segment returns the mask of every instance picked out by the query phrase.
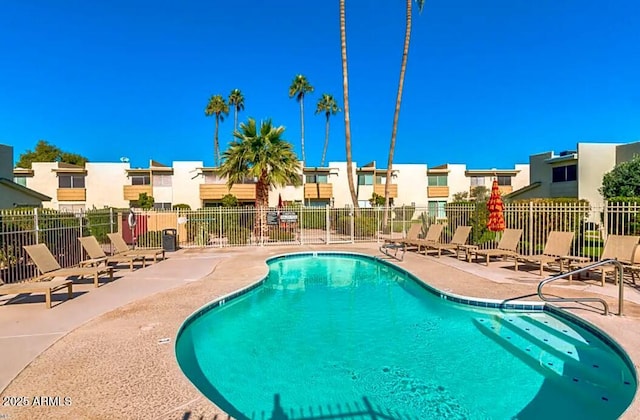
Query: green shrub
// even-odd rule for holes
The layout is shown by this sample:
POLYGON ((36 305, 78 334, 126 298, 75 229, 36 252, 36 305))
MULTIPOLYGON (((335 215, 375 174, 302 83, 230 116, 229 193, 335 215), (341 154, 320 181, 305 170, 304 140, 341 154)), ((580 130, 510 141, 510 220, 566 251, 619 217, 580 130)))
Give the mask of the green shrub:
POLYGON ((226 236, 230 245, 245 245, 250 242, 251 232, 249 229, 241 227, 237 227, 234 229, 229 229, 226 234, 226 236))
POLYGON ((174 204, 172 207, 173 210, 189 210, 192 208, 189 206, 191 205, 179 203, 181 204, 174 204))
POLYGON ((97 239, 99 243, 109 243, 107 234, 111 232, 111 217, 109 209, 102 209, 98 210, 94 209, 92 210, 88 210, 85 215, 86 219, 86 225, 89 231, 88 234, 93 236, 97 239))
POLYGON ((295 241, 295 234, 292 230, 278 229, 274 229, 269 232, 269 237, 270 241, 285 242, 295 241))
MULTIPOLYGON (((355 231, 354 235, 357 237, 373 237, 377 229, 375 217, 369 216, 354 216, 355 220, 354 221, 355 231)), ((338 234, 351 235, 351 217, 342 215, 337 217, 336 224, 336 230, 338 234)))

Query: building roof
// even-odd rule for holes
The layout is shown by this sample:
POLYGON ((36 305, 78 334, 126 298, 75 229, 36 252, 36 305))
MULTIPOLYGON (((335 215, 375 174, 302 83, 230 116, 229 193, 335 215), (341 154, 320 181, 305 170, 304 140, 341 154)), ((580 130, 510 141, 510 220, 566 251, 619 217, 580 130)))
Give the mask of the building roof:
POLYGON ((23 194, 27 195, 42 201, 51 201, 51 197, 45 195, 16 183, 11 180, 4 178, 0 178, 0 187, 4 187, 12 189, 18 191, 23 194))
POLYGON ((510 193, 505 195, 504 198, 512 199, 523 193, 533 190, 541 186, 542 183, 538 181, 521 188, 510 193))

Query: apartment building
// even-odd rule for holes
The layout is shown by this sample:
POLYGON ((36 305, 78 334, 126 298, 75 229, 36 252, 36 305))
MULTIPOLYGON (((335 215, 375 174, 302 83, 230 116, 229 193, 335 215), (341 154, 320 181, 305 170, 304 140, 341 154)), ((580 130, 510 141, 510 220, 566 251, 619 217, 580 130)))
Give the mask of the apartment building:
POLYGON ((529 164, 516 164, 513 169, 467 169, 466 164, 444 164, 428 168, 427 173, 427 185, 426 194, 430 214, 435 214, 440 218, 445 218, 445 204, 453 200, 455 194, 466 193, 467 197, 473 197, 476 187, 483 187, 490 190, 494 179, 497 180, 501 194, 506 195, 517 189, 522 188, 529 183, 529 164))
MULTIPOLYGON (((30 188, 53 197, 48 207, 59 210, 77 212, 93 208, 137 206, 140 195, 144 193, 154 199, 154 207, 158 209, 168 209, 177 204, 186 204, 193 209, 219 205, 224 195, 233 194, 241 204, 250 205, 255 203, 255 179, 246 179, 229 188, 225 178, 220 175, 218 168, 203 166, 203 161, 187 161, 173 162, 171 166, 152 160, 146 168, 131 168, 129 162, 105 163, 89 163, 81 167, 59 162, 43 163, 34 163, 31 169, 14 168, 14 178, 30 188)), ((451 200, 455 193, 472 190, 476 186, 490 186, 493 178, 497 177, 505 193, 525 185, 528 180, 528 165, 516 165, 515 169, 468 170, 465 165, 448 164, 428 169, 426 164, 395 164, 391 174, 391 179, 387 180, 386 168, 379 168, 375 161, 359 166, 355 161, 352 169, 359 207, 370 207, 373 194, 384 196, 385 185, 388 181, 391 203, 396 206, 409 205, 444 210, 444 203, 451 200)), ((306 167, 301 169, 300 177, 302 185, 298 186, 289 185, 271 190, 268 205, 275 206, 281 201, 285 203, 297 203, 307 206, 329 206, 342 207, 351 205, 352 201, 348 185, 346 162, 329 162, 327 167, 306 167)))
POLYGON ((601 206, 605 202, 598 189, 602 186, 603 176, 617 165, 633 158, 634 155, 640 154, 640 141, 631 143, 578 143, 575 150, 564 151, 557 154, 552 151, 531 155, 529 159, 530 174, 528 184, 524 187, 514 191, 507 197, 513 199, 540 198, 553 198, 564 197, 588 200, 593 206, 601 206))

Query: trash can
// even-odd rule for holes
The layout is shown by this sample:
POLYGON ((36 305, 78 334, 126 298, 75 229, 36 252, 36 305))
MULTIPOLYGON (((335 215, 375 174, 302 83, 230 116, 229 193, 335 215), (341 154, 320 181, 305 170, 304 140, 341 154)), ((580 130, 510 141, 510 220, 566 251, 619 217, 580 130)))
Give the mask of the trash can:
POLYGON ((162 247, 164 251, 170 252, 177 251, 177 229, 162 229, 162 247))

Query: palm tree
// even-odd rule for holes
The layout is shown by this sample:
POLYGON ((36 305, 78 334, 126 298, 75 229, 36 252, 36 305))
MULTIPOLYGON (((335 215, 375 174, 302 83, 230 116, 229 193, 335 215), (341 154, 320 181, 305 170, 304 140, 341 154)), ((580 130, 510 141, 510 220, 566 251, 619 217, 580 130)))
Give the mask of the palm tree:
POLYGON ((261 122, 258 132, 255 119, 249 118, 247 123, 241 123, 239 129, 232 133, 236 139, 230 143, 229 147, 223 154, 223 160, 219 172, 221 176, 227 177, 229 187, 241 182, 247 177, 256 178, 255 192, 257 209, 254 230, 255 235, 263 238, 267 236, 268 230, 266 218, 269 190, 273 187, 289 185, 300 186, 301 182, 300 174, 301 170, 300 162, 293 150, 292 144, 282 138, 284 126, 274 127, 271 120, 261 122))
POLYGON ((318 101, 316 110, 314 114, 324 113, 326 118, 325 139, 321 160, 320 166, 323 167, 324 165, 328 144, 329 139, 330 117, 331 115, 335 115, 341 111, 336 102, 333 96, 325 93, 321 97, 318 101))
POLYGON ((234 131, 237 130, 238 119, 238 115, 239 111, 245 110, 244 101, 244 97, 242 93, 239 89, 233 89, 230 94, 228 100, 229 107, 233 107, 234 111, 234 131))
POLYGON ((339 4, 341 48, 343 79, 343 96, 344 110, 345 132, 346 159, 347 161, 347 175, 349 188, 354 208, 358 211, 358 204, 353 175, 353 165, 351 147, 350 117, 349 110, 348 83, 347 55, 346 40, 346 23, 345 0, 340 0, 339 4))
POLYGON ((303 75, 300 74, 295 76, 289 89, 289 97, 291 98, 295 97, 300 104, 301 126, 301 153, 303 165, 305 161, 304 128, 304 98, 306 93, 310 93, 314 91, 314 87, 308 82, 307 78, 303 75))
POLYGON ((397 129, 401 104, 404 82, 411 35, 412 15, 412 3, 416 1, 420 13, 422 12, 425 0, 406 0, 406 20, 405 37, 401 65, 399 82, 393 121, 390 145, 386 175, 386 179, 384 192, 385 200, 385 207, 383 217, 383 226, 387 226, 388 211, 390 202, 389 195, 389 191, 391 182, 393 159, 395 148, 397 129))
POLYGON ((218 166, 220 158, 218 135, 219 122, 224 121, 224 117, 228 115, 229 111, 229 107, 222 95, 212 95, 205 109, 205 116, 215 116, 214 146, 214 166, 218 166))

